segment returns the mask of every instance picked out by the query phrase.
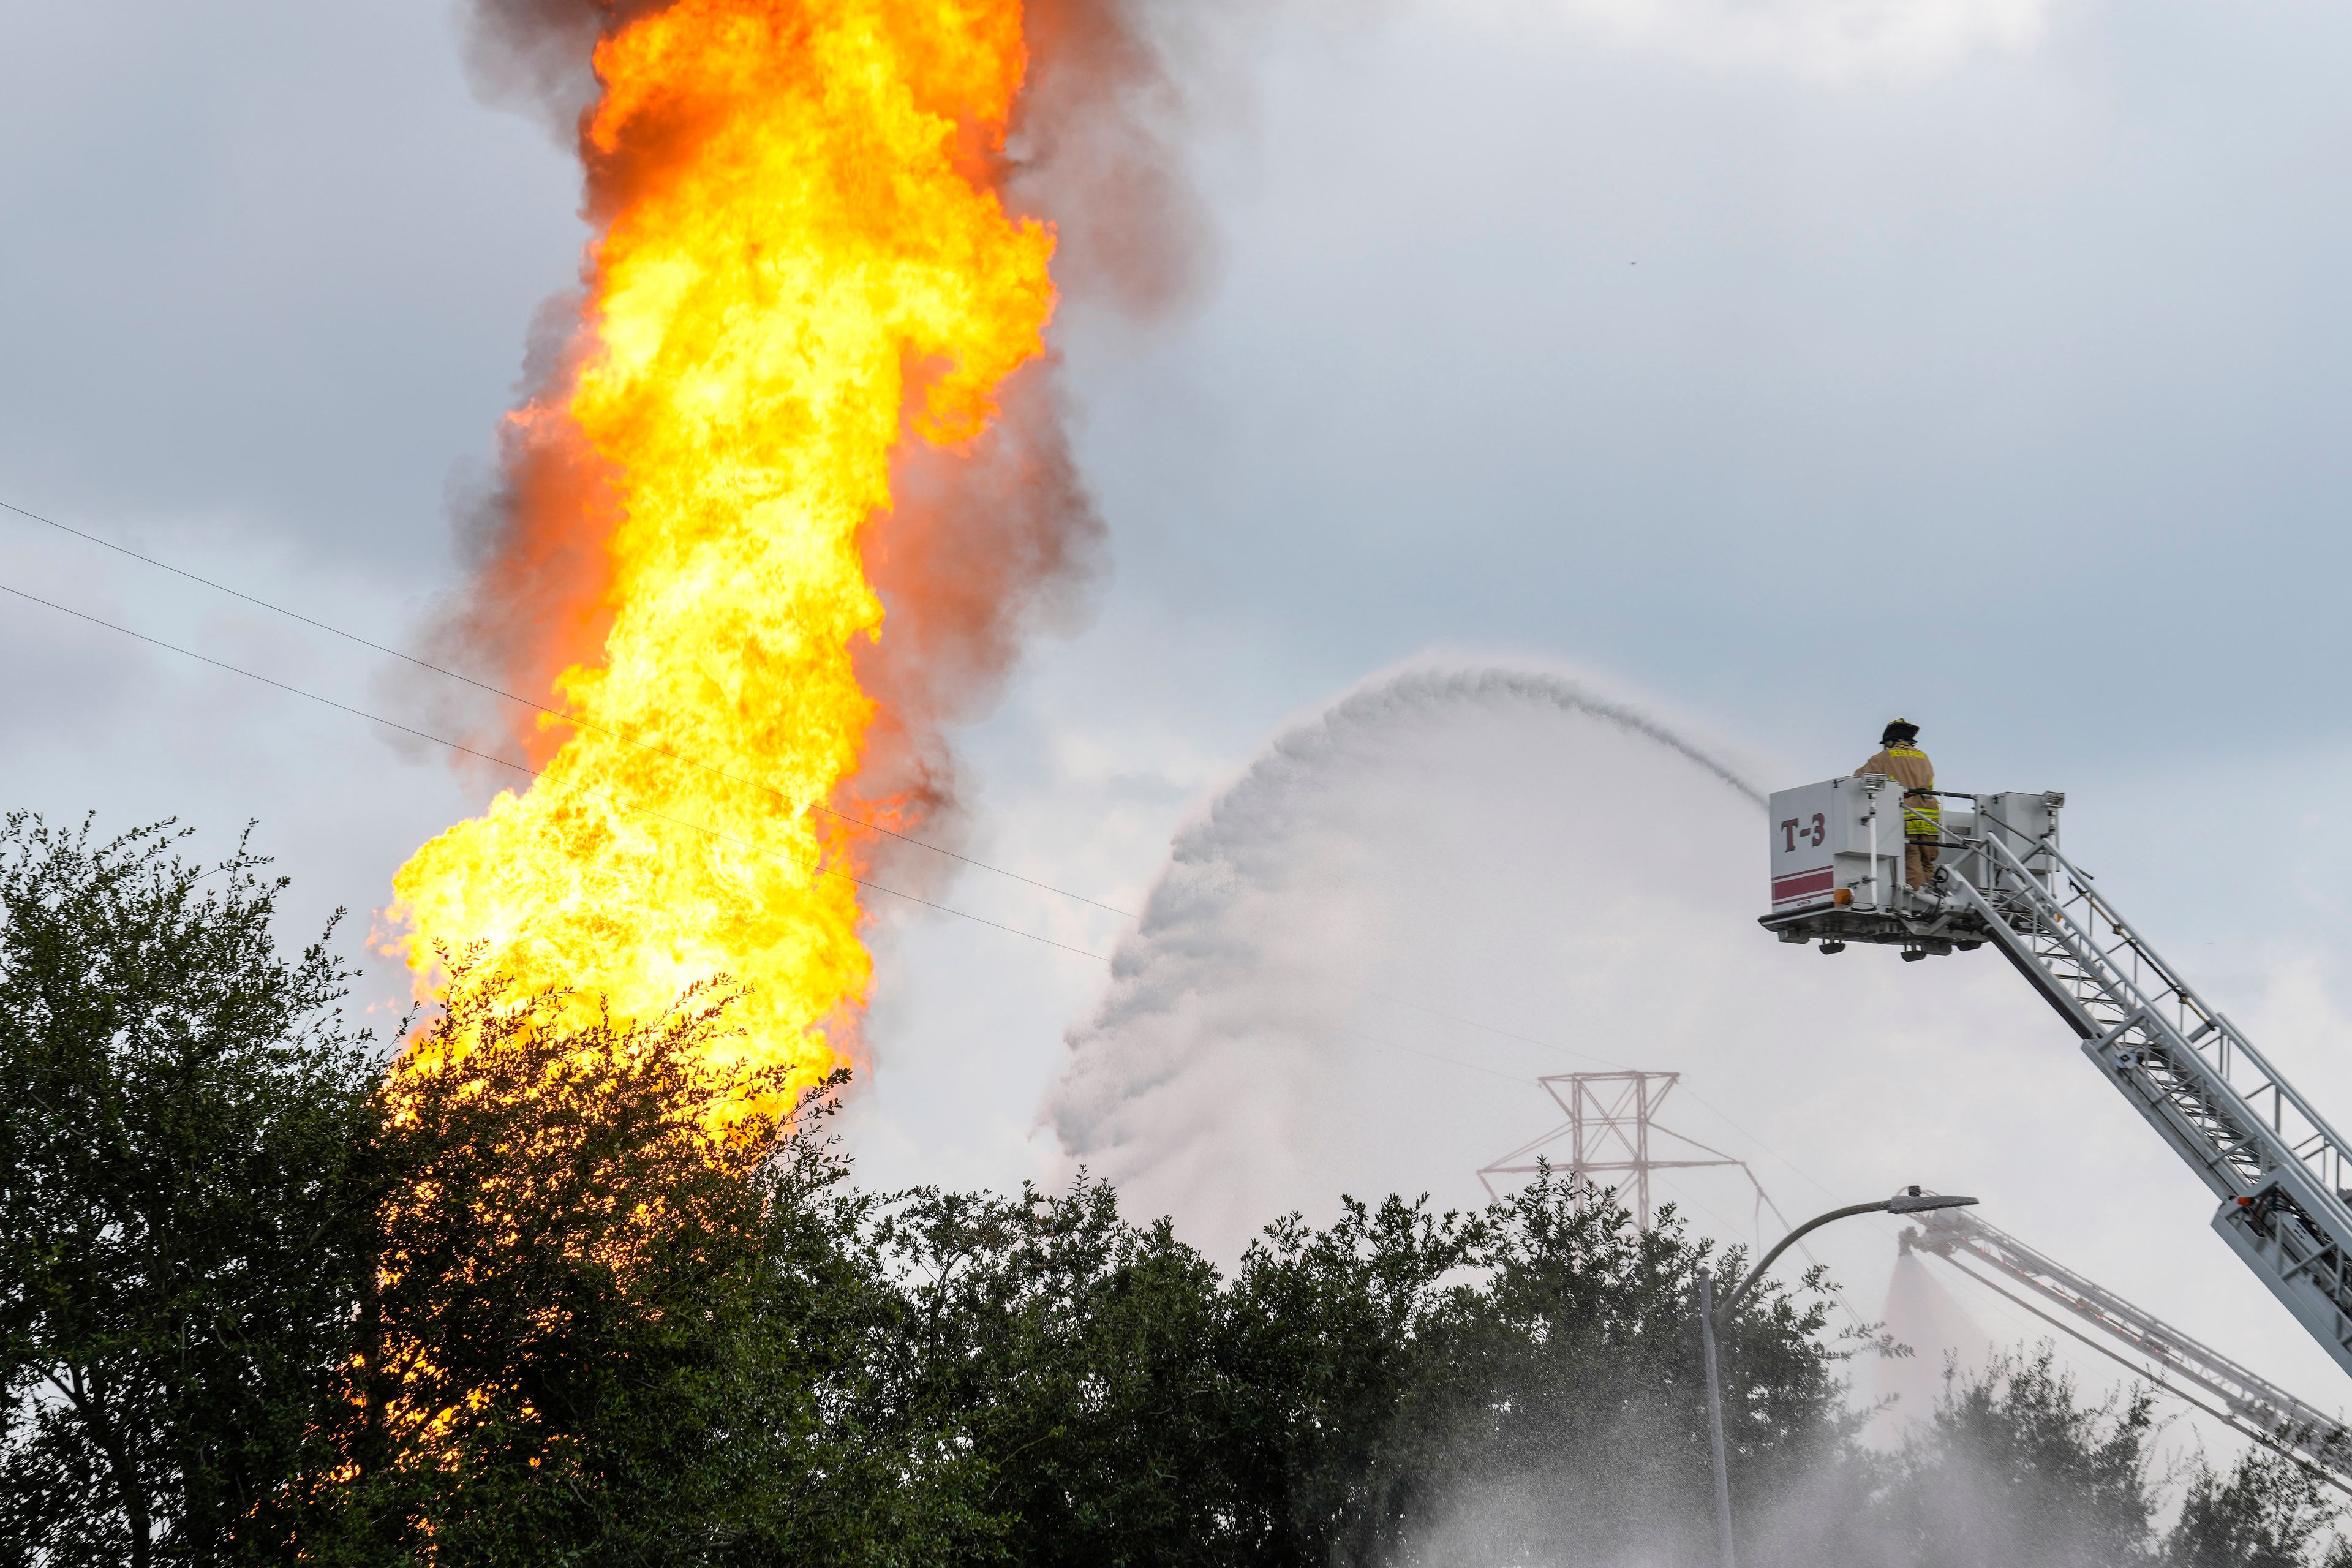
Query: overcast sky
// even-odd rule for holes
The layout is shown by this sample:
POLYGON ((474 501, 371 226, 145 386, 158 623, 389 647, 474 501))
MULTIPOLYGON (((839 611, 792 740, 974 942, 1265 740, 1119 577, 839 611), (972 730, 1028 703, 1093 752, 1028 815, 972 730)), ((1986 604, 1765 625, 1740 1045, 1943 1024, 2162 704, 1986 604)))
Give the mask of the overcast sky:
MULTIPOLYGON (((1949 785, 2069 789, 2069 842, 2119 901, 2319 1098, 2352 1116, 2345 854, 2332 813, 2347 755, 2347 458, 2352 13, 2311 0, 1399 0, 1300 4, 1191 37, 1192 156, 1215 259, 1195 307, 1148 333, 1071 310, 1060 323, 1085 468, 1111 531, 1114 574, 1084 632, 1036 647, 997 715, 970 732, 979 856, 1133 910, 1159 879, 1171 841, 1281 730, 1378 671, 1424 657, 1558 666, 1653 702, 1775 785, 1852 769, 1895 710, 1917 720, 1949 785)), ((439 5, 0 4, 0 498, 398 645, 458 577, 447 503, 482 471, 534 310, 577 268, 576 165, 538 127, 476 102, 439 5)), ((491 788, 422 743, 36 605, 0 602, 0 797, 110 827, 176 814, 216 844, 255 817, 307 924, 341 904, 363 936, 402 858, 491 788)), ((891 918, 872 1018, 876 1071, 851 1129, 874 1179, 1006 1183, 1063 1168, 1038 1114, 1105 991, 1100 965, 953 918, 891 918)), ((2201 1199, 2048 1021, 1995 996, 1967 1015, 2039 1042, 1937 1068, 1975 1078, 1942 1184, 2096 1194, 2021 1234, 2089 1264, 2336 1403, 2335 1375, 2202 1232, 2201 1199)), ((1333 813, 1395 843, 1435 813, 1486 826, 1454 857, 1466 940, 1433 987, 1573 1034, 1572 984, 1503 940, 1546 906, 1528 814, 1640 811, 1571 725, 1506 743, 1481 713, 1458 742, 1469 763, 1407 771, 1389 805, 1333 813)), ((221 595, 0 513, 0 582, 379 712, 411 696, 377 661, 221 595)), ((1468 1140, 1544 1113, 1528 1079, 1549 1066, 1468 1037, 1434 1047, 1481 1067, 1451 1087, 1488 1118, 1376 1175, 1469 1200, 1468 1140)), ((1123 938, 1118 920, 973 872, 950 902, 1100 952, 1123 938)), ((1811 1086, 1758 1115, 1784 1155, 1842 1118, 1936 1115, 1895 1078, 1843 1104, 1811 1086)), ((1847 1030, 1913 1028, 1894 1015, 2014 984, 1986 966, 1905 1002, 1884 976, 1854 986, 1847 1030)), ((1682 1012, 1600 1055, 1701 1073, 1717 1028, 1682 1012)), ((1667 930, 1619 958, 1670 987, 1715 960, 1667 930)), ((1284 1112, 1339 1143, 1382 1102, 1336 1096, 1284 1112)), ((1335 918, 1392 883, 1331 874, 1291 919, 1335 918)), ((1617 897, 1611 865, 1560 868, 1560 907, 1617 897)), ((374 959, 368 998, 397 1000, 397 966, 374 959)), ((1328 1063, 1336 1075, 1396 1070, 1376 1051, 1328 1063)), ((1920 1179, 1855 1162, 1833 1181, 1920 1179)))

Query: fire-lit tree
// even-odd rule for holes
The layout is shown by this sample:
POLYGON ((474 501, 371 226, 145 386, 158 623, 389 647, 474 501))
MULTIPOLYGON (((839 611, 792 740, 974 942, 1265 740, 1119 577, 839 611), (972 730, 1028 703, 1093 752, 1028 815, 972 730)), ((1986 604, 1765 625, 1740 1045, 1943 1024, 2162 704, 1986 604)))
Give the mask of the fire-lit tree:
POLYGON ((845 1171, 818 1134, 829 1106, 804 1097, 796 1136, 751 1110, 761 1092, 711 1063, 730 1057, 725 994, 691 992, 667 1017, 625 1025, 557 993, 521 994, 458 964, 434 1028, 408 1049, 379 1095, 374 1268, 356 1319, 347 1394, 292 1536, 311 1561, 465 1563, 916 1561, 970 1528, 962 1499, 970 1462, 908 1426, 875 1373, 874 1347, 899 1335, 901 1303, 861 1236, 868 1202, 841 1188, 845 1171))

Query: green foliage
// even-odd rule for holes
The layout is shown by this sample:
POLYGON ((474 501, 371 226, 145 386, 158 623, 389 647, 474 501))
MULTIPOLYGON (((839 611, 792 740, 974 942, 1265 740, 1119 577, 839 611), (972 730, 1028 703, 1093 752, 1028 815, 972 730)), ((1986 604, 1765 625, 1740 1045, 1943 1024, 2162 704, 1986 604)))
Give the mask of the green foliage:
POLYGON ((2247 1452, 2227 1472, 2219 1474, 2201 1462, 2190 1479, 2180 1515, 2161 1559, 2168 1568, 2344 1568, 2352 1563, 2352 1550, 2332 1539, 2328 1530, 2341 1511, 2322 1481, 2307 1467, 2260 1449, 2247 1452))
MULTIPOLYGON (((1255 1384, 1289 1389, 1276 1540, 1282 1562, 1443 1562, 1462 1555, 1545 1558, 1564 1550, 1609 1553, 1628 1530, 1653 1542, 1711 1527, 1710 1484, 1691 1274, 1702 1257, 1669 1212, 1646 1234, 1612 1203, 1549 1177, 1478 1215, 1438 1215, 1392 1198, 1375 1207, 1349 1202, 1334 1226, 1318 1232, 1283 1221, 1244 1259, 1236 1280, 1255 1384), (1514 1501, 1532 1481, 1558 1505, 1535 1511, 1514 1501), (1559 1478, 1582 1473, 1599 1484, 1560 1489, 1559 1478)), ((1759 1403, 1775 1403, 1784 1390, 1758 1386, 1751 1364, 1726 1365, 1728 1382, 1759 1403)))
POLYGON ((215 1562, 242 1555, 295 1468, 351 1313, 369 1220, 366 1200, 351 1190, 354 1156, 365 1145, 373 1064, 333 1010, 343 975, 320 943, 282 961, 269 933, 279 888, 244 849, 207 873, 177 860, 167 824, 100 845, 19 813, 0 827, 0 1318, 9 1401, 0 1465, 0 1557, 53 1564, 215 1562))
POLYGON ((869 1202, 841 1190, 844 1169, 816 1136, 780 1140, 774 1123, 730 1112, 731 1085, 705 1064, 722 1034, 718 1003, 626 1027, 558 995, 518 997, 460 968, 440 1020, 386 1086, 376 1146, 379 1268, 357 1321, 355 1373, 301 1544, 322 1561, 547 1563, 901 1563, 934 1557, 944 1536, 969 1531, 964 1460, 904 1422, 868 1352, 898 1332, 901 1305, 860 1231, 869 1202))
POLYGON ((905 1279, 911 1309, 903 1355, 919 1405, 967 1442, 986 1484, 982 1501, 996 1526, 962 1542, 954 1560, 1089 1563, 1230 1560, 1231 1457, 1223 1448, 1235 1392, 1223 1352, 1229 1334, 1214 1270, 1160 1225, 1140 1232, 1119 1222, 1109 1189, 1083 1183, 1064 1198, 916 1194, 878 1229, 879 1241, 905 1279))
POLYGON ((2343 1515, 2336 1496, 2309 1467, 2282 1456, 2253 1449, 2221 1474, 2196 1460, 2171 1530, 2158 1533, 2159 1495, 2151 1479, 2157 1423, 2148 1392, 2085 1401, 2046 1344, 2034 1352, 2004 1355, 1974 1374, 1954 1373, 1930 1425, 1893 1463, 1879 1507, 1885 1534, 1878 1559, 1924 1568, 2347 1568, 2352 1557, 2333 1533, 2343 1515))
MULTIPOLYGON (((329 1565, 875 1564, 956 1568, 1339 1568, 1565 1562, 1706 1564, 1716 1557, 1695 1274, 1739 1269, 1666 1212, 1645 1232, 1609 1198, 1550 1176, 1474 1215, 1349 1200, 1329 1226, 1278 1219, 1227 1276, 1160 1222, 1131 1225, 1099 1184, 1051 1193, 861 1194, 825 1135, 838 1075, 780 1125, 740 1113, 723 993, 690 993, 669 1017, 622 1024, 579 996, 520 994, 459 966, 440 1016, 389 1077, 332 1012, 342 975, 320 945, 281 961, 268 933, 278 890, 244 853, 209 874, 180 865, 161 828, 98 847, 18 816, 0 835, 0 1316, 12 1396, 0 1452, 0 1566, 301 1560, 329 1565)), ((1819 1272, 1746 1302, 1719 1335, 1731 1479, 1745 1561, 1758 1568, 1855 1562, 1917 1568, 2349 1568, 2334 1501, 2308 1470, 2265 1456, 2189 1474, 2176 1525, 2163 1532, 2147 1398, 2086 1401, 2042 1351, 1953 1381, 1927 1429, 1894 1457, 1858 1445, 1819 1272)))
MULTIPOLYGON (((1444 1562, 1467 1550, 1509 1561, 1712 1537, 1711 1490, 1691 1280, 1704 1252, 1670 1215, 1645 1234, 1610 1201, 1549 1178, 1480 1215, 1433 1214, 1423 1203, 1349 1204, 1330 1228, 1278 1222, 1228 1281, 1160 1223, 1139 1228, 1120 1222, 1109 1190, 1083 1182, 1066 1197, 914 1194, 879 1231, 909 1282, 925 1402, 970 1434, 1003 1534, 969 1543, 960 1559, 1042 1564, 1297 1564, 1444 1562), (1560 1476, 1594 1478, 1544 1510, 1476 1507, 1478 1497, 1559 1489, 1560 1476)), ((1727 1348, 1741 1485, 1766 1486, 1790 1467, 1835 1461, 1846 1426, 1831 1358, 1815 1344, 1821 1312, 1777 1296, 1733 1327, 1727 1348)))
POLYGON ((1889 1506, 1906 1553, 1897 1561, 1954 1565, 2128 1564, 2148 1562, 2155 1507, 2148 1482, 2153 1433, 2152 1396, 2144 1392, 2086 1405, 2045 1345, 2036 1355, 2000 1359, 1978 1377, 1954 1379, 1927 1431, 1905 1456, 1889 1506))

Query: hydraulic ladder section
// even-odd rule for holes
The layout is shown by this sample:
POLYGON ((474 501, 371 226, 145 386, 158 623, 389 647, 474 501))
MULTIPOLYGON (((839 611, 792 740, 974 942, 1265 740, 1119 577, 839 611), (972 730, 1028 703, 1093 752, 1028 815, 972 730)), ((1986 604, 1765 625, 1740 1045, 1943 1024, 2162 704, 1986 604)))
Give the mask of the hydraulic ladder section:
MULTIPOLYGON (((1807 836, 1776 822, 1775 909, 1759 922, 1790 943, 1821 940, 1825 952, 1856 941, 1902 945, 1908 959, 1992 942, 2076 1033, 2088 1058, 2221 1200, 2212 1226, 2347 1373, 2352 1372, 2351 1146, 2220 1012, 2209 1005, 2057 847, 2056 816, 2063 795, 1962 796, 1971 808, 1945 811, 1940 873, 1930 888, 1906 889, 1871 819, 1870 856, 1842 855, 1825 887, 1784 897, 1782 837, 1801 848, 1807 836)), ((1841 789, 1864 778, 1775 795, 1774 818, 1784 817, 1783 801, 1827 804, 1824 847, 1834 847, 1838 811, 1886 812, 1895 793, 1841 789)))
POLYGON ((2340 1417, 2329 1416, 2134 1304, 2066 1268, 1965 1210, 1935 1211, 1918 1226, 1902 1232, 1902 1249, 1939 1256, 1968 1278, 2124 1362, 2157 1384, 2279 1452, 2305 1460, 2339 1490, 2352 1496, 2352 1436, 2340 1417), (2146 1369, 2035 1305, 2036 1300, 2141 1358, 2146 1369))

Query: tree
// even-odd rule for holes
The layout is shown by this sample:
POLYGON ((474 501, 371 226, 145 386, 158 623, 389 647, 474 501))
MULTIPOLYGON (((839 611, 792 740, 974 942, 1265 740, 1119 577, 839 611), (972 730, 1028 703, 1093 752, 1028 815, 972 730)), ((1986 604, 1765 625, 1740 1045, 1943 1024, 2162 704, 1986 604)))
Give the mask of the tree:
POLYGON ((283 880, 263 879, 264 861, 244 847, 207 872, 177 859, 169 823, 100 844, 18 813, 0 826, 0 1321, 9 1400, 0 1465, 0 1528, 17 1561, 58 1564, 210 1563, 256 1552, 255 1525, 293 1471, 359 1296, 369 1215, 352 1197, 352 1152, 363 1145, 375 1069, 363 1036, 347 1032, 335 1007, 346 974, 320 940, 289 962, 276 952, 270 930, 283 880))
POLYGON ((2200 1461, 2191 1476, 2180 1514, 2161 1557, 2168 1568, 2342 1568, 2352 1560, 2352 1552, 2330 1537, 2330 1530, 2341 1517, 2341 1509, 2328 1499, 2315 1472, 2295 1460, 2261 1450, 2249 1450, 2224 1474, 2200 1461))
MULTIPOLYGON (((1671 1206, 1645 1231, 1608 1194, 1549 1174, 1477 1215, 1432 1215, 1424 1203, 1348 1204, 1336 1225, 1316 1233, 1286 1221, 1245 1258, 1236 1281, 1250 1344, 1246 1386, 1287 1390, 1287 1411, 1267 1411, 1253 1426, 1272 1439, 1272 1452, 1251 1473, 1280 1479, 1282 1495, 1263 1500, 1274 1562, 1415 1563, 1712 1556, 1712 1480, 1693 1285, 1712 1247, 1689 1237, 1671 1206)), ((1781 1468, 1816 1466, 1841 1476, 1846 1431, 1833 1349, 1821 1342, 1823 1308, 1771 1289, 1727 1329, 1723 1371, 1736 1489, 1764 1497, 1781 1468)))
POLYGON ((803 1100, 793 1132, 744 1110, 744 1090, 782 1086, 720 1076, 708 1049, 725 1030, 726 995, 697 991, 665 1018, 617 1023, 591 998, 520 994, 458 965, 432 1030, 411 1046, 381 1095, 373 1285, 359 1312, 352 1378, 331 1462, 315 1475, 304 1553, 326 1563, 908 1563, 938 1557, 941 1540, 979 1528, 964 1501, 969 1461, 903 1418, 906 1406, 879 1374, 903 1305, 860 1235, 869 1204, 841 1188, 846 1171, 822 1138, 823 1099, 803 1100))
POLYGON ((1216 1270, 1161 1223, 1139 1229, 1118 1219, 1112 1190, 1084 1179, 1058 1198, 1025 1187, 1020 1199, 922 1190, 905 1195, 877 1232, 908 1302, 905 1336, 893 1350, 919 1408, 969 1447, 977 1467, 986 1525, 960 1541, 954 1561, 1084 1565, 1237 1563, 1233 1433, 1235 1396, 1228 1360, 1228 1308, 1216 1270))
MULTIPOLYGON (((1712 1540, 1711 1487, 1691 1284, 1705 1252, 1670 1215, 1646 1233, 1607 1196, 1548 1177, 1517 1197, 1474 1215, 1433 1213, 1425 1202, 1349 1203, 1328 1228, 1279 1220, 1227 1280, 1168 1227, 1120 1222, 1109 1190, 1083 1181, 1066 1196, 909 1194, 881 1228, 913 1301, 910 1357, 926 1405, 960 1427, 987 1475, 983 1503, 1002 1534, 967 1539, 958 1561, 1034 1564, 1285 1565, 1520 1561, 1712 1540)), ((1735 1325, 1730 1371, 1743 1474, 1764 1481, 1776 1463, 1835 1462, 1845 1424, 1817 1306, 1798 1310, 1777 1293, 1735 1325)))
MULTIPOLYGON (((18 816, 0 829, 0 1305, 11 1401, 0 1439, 0 1566, 302 1560, 321 1564, 829 1564, 1148 1568, 1712 1560, 1714 1510, 1692 1278, 1716 1254, 1668 1209, 1645 1231, 1607 1195, 1551 1176, 1475 1214, 1348 1199, 1328 1226, 1279 1218, 1226 1276, 1160 1222, 1122 1221, 1111 1190, 1082 1178, 1069 1193, 860 1194, 826 1133, 838 1073, 777 1121, 746 1108, 784 1102, 779 1075, 728 1076, 711 1064, 740 1058, 722 984, 690 991, 667 1016, 619 1022, 589 995, 520 993, 457 964, 437 1015, 388 1071, 333 1011, 343 976, 321 942, 281 959, 268 934, 280 888, 244 849, 208 873, 181 864, 167 826, 100 845, 18 816)), ((2352 1568, 2312 1473, 2263 1455, 2190 1475, 2177 1524, 2159 1537, 2147 1397, 2086 1403, 2043 1349, 1955 1380, 1924 1435, 1890 1459, 1855 1444, 1817 1273, 1747 1302, 1721 1331, 1726 1421, 1743 1558, 1760 1568, 1847 1560, 1934 1568, 2352 1568)))
POLYGON ((2086 1405, 2046 1343, 2035 1353, 2000 1357, 1977 1376, 1954 1376, 1925 1434, 1906 1453, 1888 1500, 1892 1528, 1902 1545, 1894 1561, 1961 1568, 2024 1568, 2095 1563, 2118 1568, 2156 1561, 2152 1524, 2157 1506, 2149 1478, 2155 1425, 2151 1394, 2142 1391, 2086 1405))

